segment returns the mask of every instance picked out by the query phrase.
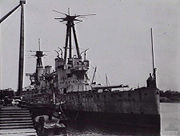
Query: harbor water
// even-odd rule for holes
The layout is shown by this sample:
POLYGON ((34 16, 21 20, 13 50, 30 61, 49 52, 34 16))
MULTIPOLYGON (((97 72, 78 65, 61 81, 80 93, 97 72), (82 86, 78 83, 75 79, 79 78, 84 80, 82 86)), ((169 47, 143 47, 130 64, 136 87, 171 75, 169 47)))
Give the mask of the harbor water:
POLYGON ((154 129, 142 128, 133 128, 125 126, 109 126, 108 124, 104 124, 103 126, 92 124, 71 124, 71 125, 67 127, 67 136, 111 136, 180 136, 180 103, 162 103, 160 104, 161 122, 161 130, 157 131, 159 132, 152 130, 154 129))

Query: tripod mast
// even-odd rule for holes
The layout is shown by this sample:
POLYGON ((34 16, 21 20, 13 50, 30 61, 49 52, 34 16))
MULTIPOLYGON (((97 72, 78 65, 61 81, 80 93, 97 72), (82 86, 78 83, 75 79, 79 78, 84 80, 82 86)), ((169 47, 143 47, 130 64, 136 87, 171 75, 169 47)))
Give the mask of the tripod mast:
POLYGON ((63 23, 64 21, 68 22, 66 24, 67 28, 66 29, 66 34, 65 49, 64 59, 66 62, 67 58, 67 52, 68 52, 67 50, 69 49, 69 58, 72 58, 72 34, 74 37, 76 50, 78 58, 80 59, 81 57, 78 44, 76 33, 74 23, 74 21, 77 21, 76 17, 78 16, 72 16, 68 15, 64 18, 63 19, 63 23), (72 32, 73 29, 73 34, 72 32))
POLYGON ((52 10, 59 13, 65 15, 65 17, 63 18, 54 18, 56 19, 60 19, 60 22, 66 22, 66 33, 65 46, 64 59, 66 63, 68 50, 69 48, 69 58, 72 58, 72 34, 74 39, 76 50, 77 58, 79 59, 83 58, 82 57, 80 53, 77 37, 76 33, 75 24, 74 22, 81 22, 83 21, 76 18, 81 17, 83 17, 92 15, 96 15, 95 14, 81 15, 70 15, 70 11, 68 9, 68 14, 64 13, 54 10, 52 10))

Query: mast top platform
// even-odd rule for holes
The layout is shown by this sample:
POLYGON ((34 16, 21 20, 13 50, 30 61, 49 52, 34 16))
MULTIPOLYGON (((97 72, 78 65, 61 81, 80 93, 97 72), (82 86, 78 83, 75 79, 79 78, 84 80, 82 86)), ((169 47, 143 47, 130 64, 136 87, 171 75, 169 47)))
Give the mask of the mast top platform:
POLYGON ((26 4, 26 0, 20 0, 20 4, 26 4))
POLYGON ((75 21, 82 22, 82 20, 76 18, 79 18, 77 17, 82 18, 88 16, 96 15, 97 14, 93 14, 79 15, 74 14, 76 15, 70 15, 70 11, 68 8, 68 14, 62 12, 56 11, 58 10, 52 10, 55 12, 59 13, 63 15, 65 15, 65 17, 60 18, 56 18, 54 19, 59 19, 61 23, 62 22, 66 22, 64 21, 69 22, 74 22, 75 21))

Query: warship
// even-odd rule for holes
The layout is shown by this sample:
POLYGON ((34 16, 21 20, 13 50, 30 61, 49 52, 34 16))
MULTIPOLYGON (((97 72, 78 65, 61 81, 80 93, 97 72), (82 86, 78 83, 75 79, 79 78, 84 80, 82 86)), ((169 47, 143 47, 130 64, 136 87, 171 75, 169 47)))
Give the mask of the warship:
MULTIPOLYGON (((108 85, 104 86, 91 81, 90 83, 87 73, 89 69, 90 63, 86 56, 86 50, 80 53, 80 50, 77 38, 75 26, 75 22, 80 22, 82 21, 78 18, 86 15, 73 15, 62 13, 66 16, 62 18, 54 18, 61 22, 66 22, 66 34, 64 51, 60 48, 56 51, 58 55, 55 59, 55 68, 56 69, 52 70, 52 66, 43 66, 42 59, 44 55, 43 50, 36 51, 37 60, 35 73, 27 74, 30 78, 31 82, 31 86, 23 92, 23 100, 28 103, 35 104, 61 103, 61 108, 69 119, 74 121, 87 122, 93 122, 110 124, 119 125, 125 125, 145 127, 151 127, 155 128, 160 129, 159 94, 159 90, 156 84, 156 69, 154 66, 154 62, 153 39, 152 42, 152 50, 153 70, 147 80, 147 86, 134 89, 129 89, 127 85, 119 84, 121 85, 108 85), (76 53, 73 54, 72 45, 76 46, 75 47, 76 53), (121 88, 126 88, 126 89, 122 91, 121 88)), ((152 30, 151 32, 151 40, 152 38, 152 30)))

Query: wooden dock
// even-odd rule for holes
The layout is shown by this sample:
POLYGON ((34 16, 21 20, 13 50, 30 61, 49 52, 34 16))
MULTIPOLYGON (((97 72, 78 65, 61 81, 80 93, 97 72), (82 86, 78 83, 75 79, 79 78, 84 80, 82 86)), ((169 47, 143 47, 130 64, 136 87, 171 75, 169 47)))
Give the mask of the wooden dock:
POLYGON ((7 107, 2 107, 0 110, 0 136, 37 136, 36 130, 34 128, 32 118, 30 114, 29 110, 14 106, 9 106, 7 107))

